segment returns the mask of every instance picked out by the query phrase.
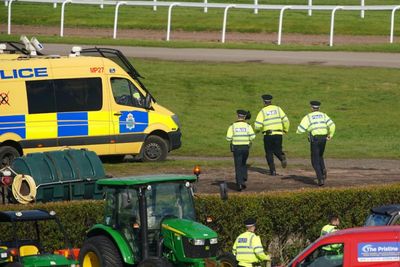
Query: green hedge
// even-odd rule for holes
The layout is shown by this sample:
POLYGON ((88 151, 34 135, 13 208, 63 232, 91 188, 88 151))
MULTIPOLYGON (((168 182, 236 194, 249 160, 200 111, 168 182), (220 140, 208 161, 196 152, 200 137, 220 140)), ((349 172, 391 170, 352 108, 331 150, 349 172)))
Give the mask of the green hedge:
MULTIPOLYGON (((303 190, 292 192, 249 193, 231 194, 226 202, 221 200, 218 195, 198 195, 195 199, 199 220, 204 223, 207 216, 213 217, 213 222, 207 225, 217 231, 220 237, 220 243, 224 251, 229 251, 237 235, 244 231, 243 222, 248 216, 257 218, 258 232, 262 237, 264 245, 272 255, 276 262, 285 263, 302 249, 305 245, 318 237, 321 227, 327 223, 327 217, 334 212, 341 217, 341 228, 353 227, 362 225, 371 207, 391 203, 400 203, 400 184, 389 185, 344 189, 325 189, 303 190)), ((74 201, 42 204, 35 204, 26 206, 18 205, 5 205, 0 207, 1 210, 43 209, 56 211, 66 230, 74 246, 79 247, 84 239, 86 230, 94 223, 102 221, 103 207, 103 201, 74 201)), ((47 234, 53 239, 51 243, 56 249, 60 244, 59 237, 49 230, 47 234)), ((5 232, 0 228, 1 233, 5 232)))

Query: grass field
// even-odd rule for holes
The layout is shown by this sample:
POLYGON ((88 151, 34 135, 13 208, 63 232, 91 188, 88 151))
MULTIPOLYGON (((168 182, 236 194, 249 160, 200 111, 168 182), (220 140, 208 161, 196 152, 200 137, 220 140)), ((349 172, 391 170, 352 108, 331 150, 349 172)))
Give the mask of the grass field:
MULTIPOLYGON (((182 124, 183 142, 182 148, 173 153, 177 155, 230 156, 228 143, 225 139, 226 130, 235 119, 235 110, 239 108, 251 110, 253 116, 251 124, 262 106, 261 95, 270 92, 275 98, 274 102, 283 108, 291 121, 291 129, 284 142, 284 148, 291 157, 309 157, 308 143, 305 135, 296 135, 295 131, 302 117, 309 112, 308 102, 312 99, 322 100, 322 110, 328 113, 337 125, 337 133, 327 148, 327 157, 350 158, 400 158, 400 135, 398 124, 400 112, 397 108, 400 99, 398 70, 379 68, 360 68, 278 65, 251 63, 226 64, 222 63, 201 63, 135 60, 136 67, 146 78, 145 83, 159 102, 179 115, 182 124)), ((252 147, 252 155, 263 156, 262 136, 258 135, 252 147)))
MULTIPOLYGON (((338 11, 336 16, 335 33, 349 35, 388 35, 390 28, 390 12, 366 12, 365 20, 360 18, 360 12, 338 11)), ((202 9, 178 8, 173 10, 173 30, 198 31, 220 31, 222 26, 223 9, 209 9, 209 13, 204 13, 202 9)), ((233 10, 229 11, 228 26, 227 31, 250 32, 277 32, 279 11, 260 11, 258 15, 253 14, 252 10, 233 10)), ((99 27, 109 28, 113 27, 114 17, 114 7, 108 6, 101 10, 99 6, 85 5, 70 5, 66 6, 65 19, 65 26, 78 27, 99 27)), ((12 7, 12 23, 22 25, 60 26, 60 4, 55 10, 52 5, 15 2, 12 7)), ((152 7, 133 7, 123 6, 120 10, 118 28, 132 28, 166 30, 167 8, 159 8, 157 12, 152 11, 152 7)), ((329 34, 330 18, 330 12, 314 11, 313 16, 309 17, 306 12, 286 11, 284 22, 284 32, 289 33, 320 34, 329 34)), ((323 4, 359 5, 360 1, 352 0, 340 1, 327 0, 323 1, 313 1, 314 5, 323 4)), ((260 1, 259 4, 306 4, 307 0, 272 0, 270 1, 260 1)), ((367 0, 366 5, 396 5, 399 1, 389 0, 367 0)), ((0 5, 0 23, 7 24, 7 7, 0 5)), ((253 3, 252 1, 236 1, 223 0, 212 2, 253 3)), ((396 34, 400 34, 400 26, 395 29, 396 34)), ((400 17, 396 21, 400 21, 400 17)))

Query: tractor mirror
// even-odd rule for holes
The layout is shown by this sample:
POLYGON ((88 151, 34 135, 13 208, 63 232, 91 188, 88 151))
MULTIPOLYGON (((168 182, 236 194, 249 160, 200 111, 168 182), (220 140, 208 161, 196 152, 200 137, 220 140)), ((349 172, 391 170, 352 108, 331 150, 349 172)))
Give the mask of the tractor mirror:
POLYGON ((221 181, 223 182, 220 182, 219 187, 221 200, 227 201, 226 200, 228 199, 227 186, 227 185, 225 181, 221 181))

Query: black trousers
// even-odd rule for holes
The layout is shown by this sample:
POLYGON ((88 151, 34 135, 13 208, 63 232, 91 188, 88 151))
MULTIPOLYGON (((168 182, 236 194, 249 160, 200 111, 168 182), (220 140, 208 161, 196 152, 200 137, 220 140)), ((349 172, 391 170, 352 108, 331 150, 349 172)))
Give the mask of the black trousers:
POLYGON ((316 173, 316 175, 318 179, 322 179, 323 178, 323 174, 326 170, 323 156, 325 149, 327 139, 327 135, 319 135, 317 136, 312 136, 310 137, 310 141, 311 159, 312 165, 316 173))
POLYGON ((247 145, 234 145, 233 147, 233 151, 235 170, 235 174, 237 186, 238 185, 244 184, 247 179, 247 173, 248 173, 247 169, 247 165, 246 165, 249 154, 249 146, 247 145))
POLYGON ((273 158, 274 154, 281 162, 282 160, 282 155, 284 155, 283 151, 282 150, 282 142, 283 136, 279 134, 280 135, 264 135, 264 148, 266 156, 266 158, 270 171, 275 171, 274 156, 273 158))

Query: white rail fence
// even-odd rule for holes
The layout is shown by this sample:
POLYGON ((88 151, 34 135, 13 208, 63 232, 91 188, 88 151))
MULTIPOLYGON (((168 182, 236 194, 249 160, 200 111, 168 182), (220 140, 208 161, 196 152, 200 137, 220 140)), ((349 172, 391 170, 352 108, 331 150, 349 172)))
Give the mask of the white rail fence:
POLYGON ((83 0, 7 0, 8 14, 8 26, 7 33, 11 35, 12 4, 17 1, 22 2, 58 4, 61 4, 60 32, 60 36, 64 37, 64 17, 65 9, 67 4, 75 4, 98 5, 102 7, 105 5, 115 6, 113 37, 115 40, 117 37, 117 30, 119 9, 122 5, 129 6, 143 6, 141 7, 151 6, 155 11, 157 7, 168 7, 168 13, 166 41, 170 41, 170 36, 172 21, 172 11, 174 7, 187 8, 202 8, 206 10, 209 8, 224 9, 221 38, 221 42, 225 43, 228 12, 231 9, 247 9, 262 10, 280 11, 279 19, 277 44, 281 45, 282 41, 283 23, 284 14, 286 10, 303 11, 308 11, 310 16, 310 11, 331 11, 331 17, 329 39, 329 45, 333 46, 335 15, 337 11, 361 11, 362 17, 364 11, 391 11, 390 30, 389 42, 393 44, 394 36, 394 24, 396 11, 400 9, 400 5, 383 5, 367 6, 363 5, 357 6, 342 6, 320 5, 312 5, 312 0, 310 5, 272 5, 238 4, 215 3, 199 2, 163 2, 155 0, 151 1, 125 1, 83 0))

